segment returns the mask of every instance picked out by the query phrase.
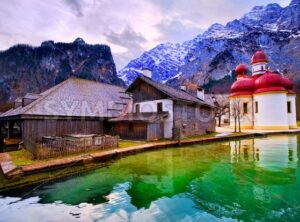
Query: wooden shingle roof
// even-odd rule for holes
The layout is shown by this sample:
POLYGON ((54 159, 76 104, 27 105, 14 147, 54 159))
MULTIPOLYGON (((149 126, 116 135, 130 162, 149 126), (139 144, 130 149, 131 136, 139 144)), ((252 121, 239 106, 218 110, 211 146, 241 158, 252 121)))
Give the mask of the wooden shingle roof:
POLYGON ((130 98, 129 96, 125 94, 125 89, 117 86, 72 77, 61 83, 40 94, 36 97, 37 99, 28 105, 23 107, 22 106, 8 111, 0 115, 0 120, 6 117, 22 115, 51 116, 63 116, 86 117, 115 117, 120 115, 130 98))
POLYGON ((192 95, 187 92, 182 90, 176 89, 167 85, 157 82, 147 77, 140 75, 142 76, 138 76, 136 80, 130 85, 126 91, 127 92, 131 92, 132 89, 137 85, 139 81, 143 81, 160 91, 172 99, 175 100, 191 103, 197 103, 203 105, 211 106, 211 105, 200 99, 195 96, 192 95))

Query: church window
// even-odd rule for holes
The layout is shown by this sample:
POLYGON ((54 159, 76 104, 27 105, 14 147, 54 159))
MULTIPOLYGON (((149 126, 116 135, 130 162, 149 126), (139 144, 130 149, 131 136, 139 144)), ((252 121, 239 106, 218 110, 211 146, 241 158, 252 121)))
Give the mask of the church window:
POLYGON ((291 101, 288 101, 287 104, 287 111, 288 113, 292 113, 291 106, 291 101))
POLYGON ((258 113, 258 103, 259 102, 255 101, 255 113, 258 113))
POLYGON ((243 113, 246 114, 248 113, 248 103, 244 102, 243 105, 243 113))

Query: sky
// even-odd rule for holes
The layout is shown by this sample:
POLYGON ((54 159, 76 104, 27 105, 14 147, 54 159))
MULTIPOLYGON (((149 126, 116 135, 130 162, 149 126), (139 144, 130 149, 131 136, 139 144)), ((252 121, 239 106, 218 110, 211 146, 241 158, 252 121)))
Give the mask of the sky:
POLYGON ((145 51, 150 49, 161 43, 170 42, 175 43, 190 40, 207 29, 211 25, 216 22, 223 24, 240 17, 256 5, 265 5, 269 3, 277 3, 284 7, 289 4, 290 0, 0 0, 0 50, 5 50, 15 44, 21 43, 36 46, 40 45, 44 40, 53 40, 56 42, 72 42, 78 37, 83 38, 87 44, 108 44, 111 48, 117 69, 123 68, 129 61, 138 57, 145 51))

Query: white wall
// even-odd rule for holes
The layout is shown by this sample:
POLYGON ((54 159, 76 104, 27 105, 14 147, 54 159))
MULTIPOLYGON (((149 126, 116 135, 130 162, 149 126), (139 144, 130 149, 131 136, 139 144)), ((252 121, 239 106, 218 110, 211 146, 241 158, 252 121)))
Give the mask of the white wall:
POLYGON ((133 112, 136 112, 136 104, 140 104, 140 112, 157 112, 157 103, 162 102, 163 106, 163 111, 169 113, 168 117, 164 122, 164 137, 167 138, 172 138, 173 122, 173 101, 168 99, 164 99, 162 100, 158 100, 148 101, 137 103, 134 104, 133 108, 133 112))
MULTIPOLYGON (((252 128, 253 124, 253 110, 252 97, 248 96, 243 97, 241 96, 237 97, 234 97, 230 98, 230 106, 231 112, 230 110, 231 115, 230 120, 230 127, 233 128, 234 128, 234 116, 232 116, 233 113, 232 109, 232 105, 236 99, 237 100, 238 100, 240 104, 240 110, 243 114, 241 115, 243 115, 241 119, 241 128, 244 129, 248 129, 252 128), (243 113, 243 103, 247 103, 248 105, 248 113, 246 114, 243 113)), ((237 122, 237 126, 238 128, 238 124, 237 122)))
POLYGON ((253 73, 252 75, 262 74, 266 72, 264 71, 267 71, 268 67, 268 63, 264 62, 260 62, 262 63, 257 63, 252 66, 252 73, 253 73), (261 67, 263 67, 263 71, 262 72, 261 67))
POLYGON ((288 123, 290 127, 291 128, 295 128, 297 127, 296 110, 296 95, 289 95, 288 93, 287 97, 287 101, 290 101, 291 103, 291 111, 293 112, 289 113, 288 114, 288 123))
POLYGON ((286 93, 282 92, 279 92, 275 94, 274 93, 270 94, 255 94, 254 97, 254 102, 257 101, 258 103, 258 113, 254 113, 254 128, 259 129, 270 129, 274 127, 273 129, 278 129, 278 127, 284 127, 288 128, 289 124, 288 125, 287 104, 287 97, 286 93))

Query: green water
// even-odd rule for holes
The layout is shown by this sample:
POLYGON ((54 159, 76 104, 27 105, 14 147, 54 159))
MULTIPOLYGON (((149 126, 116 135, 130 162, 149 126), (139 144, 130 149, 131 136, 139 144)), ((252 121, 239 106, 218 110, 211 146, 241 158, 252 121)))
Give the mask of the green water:
POLYGON ((209 144, 147 152, 122 158, 111 162, 95 170, 58 181, 42 184, 32 189, 8 192, 0 197, 0 221, 145 221, 300 221, 300 168, 298 163, 300 137, 295 135, 286 135, 209 144))

